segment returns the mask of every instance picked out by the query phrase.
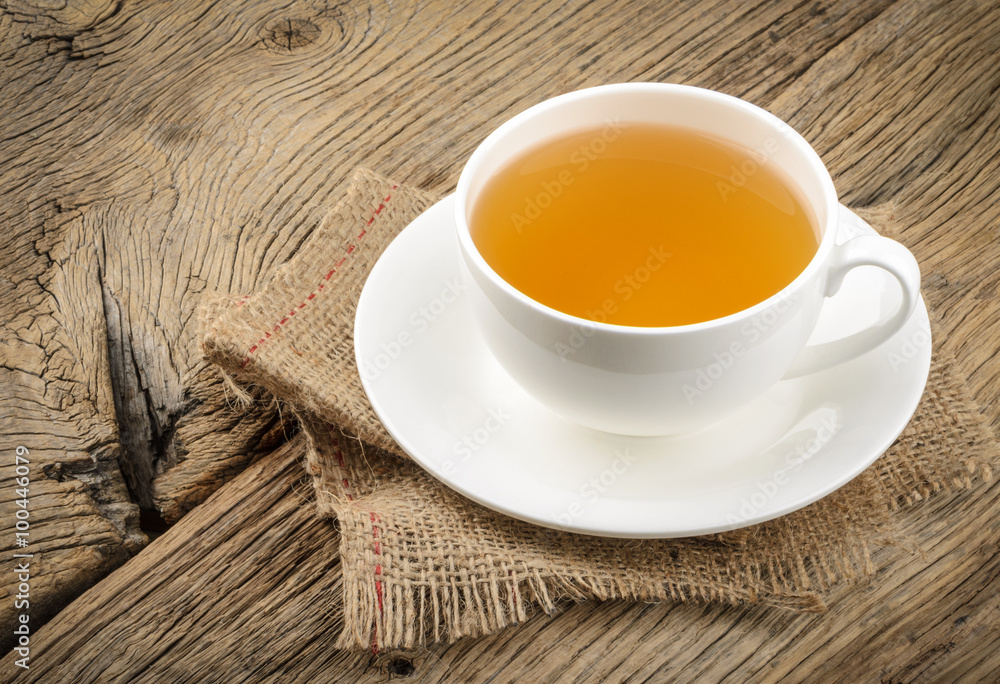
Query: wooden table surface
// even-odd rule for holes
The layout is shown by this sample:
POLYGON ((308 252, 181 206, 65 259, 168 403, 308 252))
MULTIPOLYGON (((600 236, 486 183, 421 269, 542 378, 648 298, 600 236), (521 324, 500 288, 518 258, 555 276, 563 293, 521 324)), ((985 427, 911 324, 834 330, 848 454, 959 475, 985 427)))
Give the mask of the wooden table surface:
POLYGON ((747 99, 784 118, 810 141, 827 163, 845 205, 891 207, 903 241, 921 260, 925 297, 941 319, 938 350, 953 355, 992 428, 1000 429, 1000 268, 1000 4, 992 0, 745 3, 727 2, 454 3, 434 2, 0 0, 0 453, 1 645, 13 646, 15 447, 23 446, 31 461, 31 670, 15 667, 16 651, 0 662, 0 681, 76 682, 297 681, 664 681, 1000 682, 1000 484, 920 504, 903 522, 918 552, 883 549, 875 560, 885 568, 867 582, 836 588, 825 615, 688 603, 582 603, 491 636, 397 655, 335 652, 340 584, 335 525, 314 515, 301 465, 303 442, 278 406, 265 400, 243 413, 231 409, 218 375, 200 359, 193 316, 201 291, 250 292, 294 253, 357 165, 442 194, 453 190, 463 164, 482 137, 511 115, 549 97, 586 86, 623 81, 677 82, 712 88, 747 99), (150 543, 160 518, 175 525, 150 543))

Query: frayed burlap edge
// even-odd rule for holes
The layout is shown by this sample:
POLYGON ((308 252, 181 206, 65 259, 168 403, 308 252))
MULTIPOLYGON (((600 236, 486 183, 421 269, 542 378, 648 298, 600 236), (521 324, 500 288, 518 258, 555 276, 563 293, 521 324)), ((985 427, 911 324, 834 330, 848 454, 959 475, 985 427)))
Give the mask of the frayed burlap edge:
MULTIPOLYGON (((623 558, 635 558, 654 546, 657 558, 669 558, 671 545, 681 544, 693 552, 703 540, 626 540, 606 539, 549 530, 511 519, 455 496, 413 464, 364 444, 317 418, 299 414, 308 442, 306 467, 313 480, 318 512, 340 522, 344 593, 344 628, 335 646, 346 649, 406 649, 492 633, 524 621, 533 611, 555 614, 568 603, 591 599, 647 601, 716 601, 735 605, 759 603, 796 611, 821 612, 827 608, 819 593, 839 581, 862 578, 875 572, 866 540, 860 540, 827 557, 768 560, 725 568, 699 579, 658 579, 645 568, 594 571, 583 562, 565 563, 554 545, 549 559, 537 550, 545 543, 565 545, 578 543, 587 549, 580 557, 619 546, 627 550, 623 558), (412 534, 412 530, 396 528, 375 503, 355 494, 357 469, 350 466, 363 449, 367 454, 363 467, 379 468, 377 479, 386 487, 418 488, 450 500, 447 504, 465 515, 502 528, 513 539, 533 538, 535 555, 519 550, 500 561, 495 548, 462 558, 457 565, 436 577, 419 578, 408 568, 397 569, 391 564, 400 560, 390 550, 394 536, 412 534), (341 454, 330 454, 330 446, 341 454)), ((721 534, 722 541, 710 541, 718 561, 728 552, 721 534)), ((744 540, 731 540, 734 549, 745 548, 744 540)), ((647 566, 660 565, 654 559, 647 566)), ((395 495, 383 490, 381 496, 395 495)))

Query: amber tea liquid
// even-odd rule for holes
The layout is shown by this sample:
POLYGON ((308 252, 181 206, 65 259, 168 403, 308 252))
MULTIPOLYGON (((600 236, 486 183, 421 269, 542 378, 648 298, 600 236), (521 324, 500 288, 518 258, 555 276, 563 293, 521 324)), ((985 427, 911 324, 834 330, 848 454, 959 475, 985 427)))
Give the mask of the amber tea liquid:
POLYGON ((746 309, 777 293, 798 276, 817 252, 819 235, 792 185, 781 176, 769 156, 781 141, 771 140, 755 151, 686 128, 644 123, 610 123, 602 127, 579 131, 547 142, 516 157, 489 180, 473 206, 470 222, 471 237, 487 263, 508 283, 531 298, 557 310, 591 320, 630 326, 674 326, 708 321, 746 309))

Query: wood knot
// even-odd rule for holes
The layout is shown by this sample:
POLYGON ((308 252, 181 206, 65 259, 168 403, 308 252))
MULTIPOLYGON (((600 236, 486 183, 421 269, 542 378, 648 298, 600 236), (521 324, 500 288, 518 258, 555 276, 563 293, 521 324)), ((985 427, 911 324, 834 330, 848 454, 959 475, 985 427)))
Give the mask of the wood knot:
POLYGON ((296 53, 317 42, 321 35, 321 30, 314 22, 308 19, 283 17, 272 20, 261 30, 261 39, 264 46, 270 52, 286 55, 296 53))
POLYGON ((386 669, 391 676, 396 677, 409 677, 415 672, 415 668, 413 664, 410 660, 403 658, 395 658, 387 663, 386 669))

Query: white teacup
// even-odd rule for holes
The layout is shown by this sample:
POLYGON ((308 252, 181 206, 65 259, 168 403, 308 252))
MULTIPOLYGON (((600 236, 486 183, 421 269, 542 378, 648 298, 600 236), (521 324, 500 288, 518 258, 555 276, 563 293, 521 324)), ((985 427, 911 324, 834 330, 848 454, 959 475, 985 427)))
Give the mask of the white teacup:
POLYGON ((758 396, 780 380, 827 369, 873 349, 904 326, 919 299, 920 268, 907 248, 885 237, 863 236, 835 245, 839 216, 838 198, 828 171, 813 148, 778 117, 737 98, 697 87, 651 83, 628 83, 595 87, 566 94, 535 105, 506 122, 484 140, 463 169, 456 192, 456 220, 463 275, 468 284, 474 316, 489 348, 506 371, 537 400, 565 418, 605 432, 643 436, 686 432, 717 421, 758 396), (777 166, 797 187, 821 234, 818 250, 804 271, 778 294, 738 313, 701 323, 670 327, 630 327, 591 321, 562 313, 526 296, 504 281, 483 258, 470 236, 469 219, 477 197, 490 177, 511 158, 545 140, 578 130, 599 127, 615 121, 665 123, 689 127, 758 151, 757 160, 777 166), (834 296, 848 271, 864 264, 887 269, 903 286, 900 308, 889 321, 832 343, 806 346, 826 297, 834 296))

